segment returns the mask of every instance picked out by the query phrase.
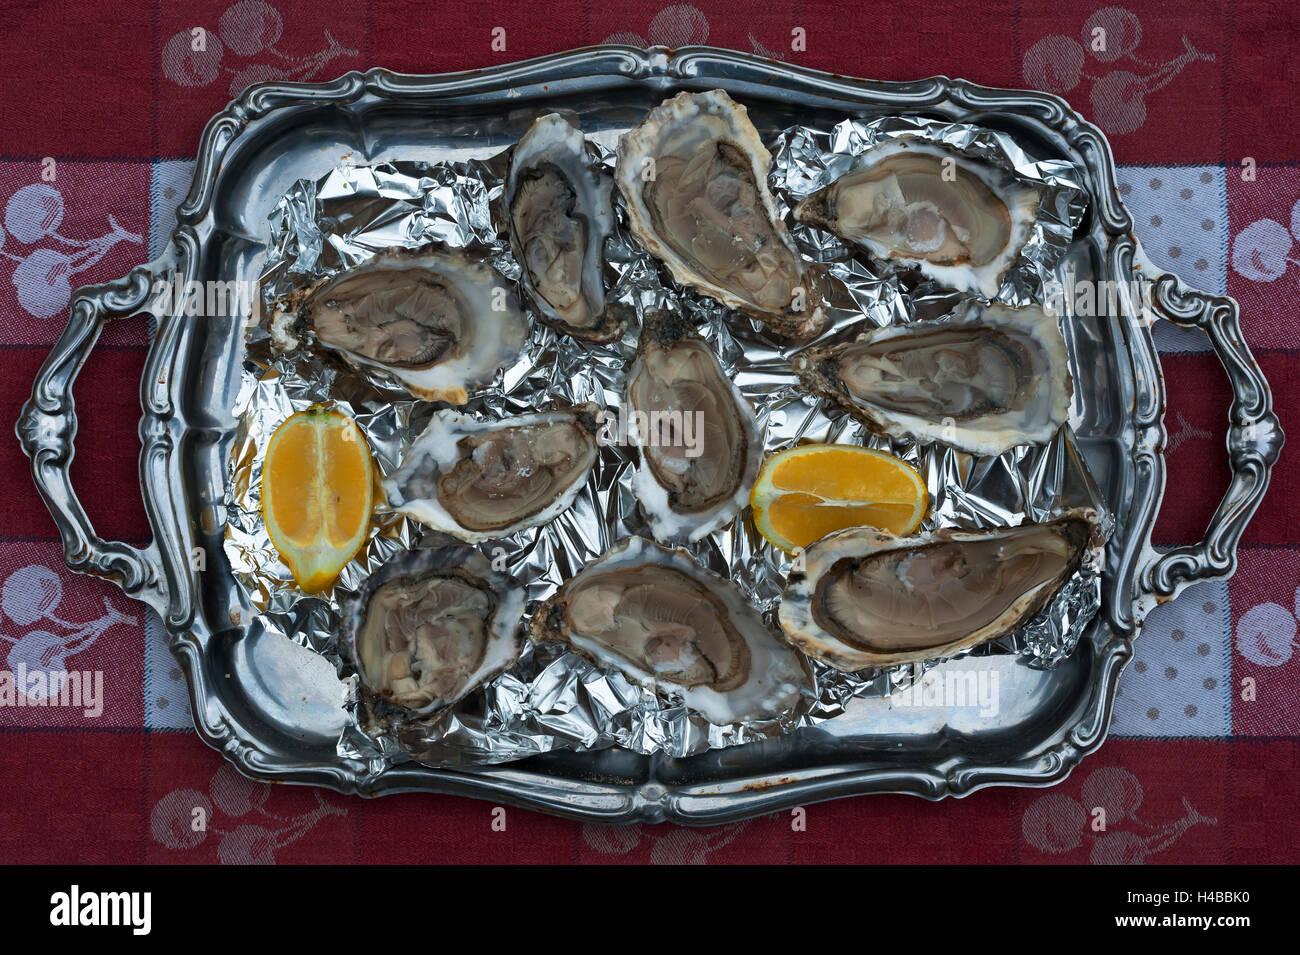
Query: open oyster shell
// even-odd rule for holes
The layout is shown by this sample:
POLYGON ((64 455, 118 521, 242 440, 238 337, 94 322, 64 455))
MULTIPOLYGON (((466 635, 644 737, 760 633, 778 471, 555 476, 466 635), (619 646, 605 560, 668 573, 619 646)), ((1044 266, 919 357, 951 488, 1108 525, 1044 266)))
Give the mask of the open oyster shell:
POLYGON ((753 407, 722 370, 710 347, 681 316, 653 312, 646 317, 636 359, 629 371, 626 392, 628 406, 635 414, 636 435, 641 458, 632 486, 656 540, 668 542, 695 541, 726 525, 746 503, 761 461, 762 439, 753 407))
POLYGON ((430 246, 417 249, 394 248, 375 254, 369 261, 270 303, 268 328, 275 347, 287 351, 298 347, 304 339, 335 354, 353 367, 390 377, 417 398, 463 405, 473 391, 487 384, 520 353, 529 328, 507 281, 488 264, 461 251, 430 246))
POLYGON ((625 326, 625 310, 606 302, 603 272, 605 241, 613 230, 612 179, 598 168, 579 128, 561 114, 551 113, 538 118, 515 146, 506 183, 506 202, 512 250, 522 269, 522 281, 545 321, 583 340, 603 342, 619 337, 625 326))
POLYGON ((875 256, 917 266, 923 274, 953 289, 974 292, 991 299, 997 295, 1003 275, 1016 260, 1033 228, 1041 195, 1037 188, 1017 180, 1010 171, 972 158, 955 149, 917 137, 899 137, 861 155, 858 166, 801 202, 794 211, 795 217, 867 248, 875 256))
POLYGON ((450 410, 438 411, 406 453, 399 467, 383 483, 391 508, 429 527, 469 542, 499 539, 523 529, 545 523, 570 507, 597 458, 598 407, 591 403, 568 410, 538 413, 490 421, 450 410))
POLYGON ((873 432, 923 441, 936 441, 971 453, 1000 454, 1017 445, 1047 442, 1067 420, 1073 387, 1066 344, 1055 316, 1038 305, 1015 307, 970 303, 944 319, 889 326, 869 332, 850 343, 807 350, 794 357, 793 368, 806 387, 852 414, 873 432))
POLYGON ((522 649, 521 618, 525 602, 524 591, 509 578, 493 571, 486 557, 466 545, 406 551, 383 565, 363 583, 358 593, 344 600, 341 606, 340 645, 345 658, 356 668, 362 686, 379 700, 418 716, 431 713, 456 703, 515 663, 522 649))
POLYGON ((809 547, 803 554, 804 570, 791 574, 778 611, 778 620, 788 639, 803 651, 844 672, 948 657, 1019 629, 1044 608, 1081 565, 1100 535, 1096 511, 1076 508, 1044 523, 977 531, 947 529, 901 538, 875 528, 860 527, 834 532, 809 547))
POLYGON ((666 265, 674 279, 761 321, 778 334, 793 338, 812 338, 825 324, 820 276, 802 258, 779 215, 767 182, 771 158, 742 106, 720 90, 697 93, 684 92, 651 110, 641 125, 620 137, 615 179, 626 202, 629 225, 639 241, 666 265))
POLYGON ((558 641, 599 665, 617 668, 641 685, 668 692, 715 725, 781 716, 810 688, 810 679, 798 655, 771 632, 760 615, 731 583, 699 566, 683 551, 669 550, 639 537, 622 541, 567 582, 534 614, 529 635, 535 642, 558 641))

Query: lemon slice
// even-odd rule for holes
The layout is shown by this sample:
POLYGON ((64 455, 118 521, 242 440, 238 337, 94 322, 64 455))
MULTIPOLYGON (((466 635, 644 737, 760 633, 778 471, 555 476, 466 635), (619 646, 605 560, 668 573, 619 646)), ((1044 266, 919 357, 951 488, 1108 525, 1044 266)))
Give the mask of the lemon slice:
POLYGON ((854 526, 874 526, 902 536, 915 530, 928 510, 929 496, 921 477, 914 468, 894 456, 872 449, 842 445, 806 444, 780 452, 765 459, 752 490, 750 502, 756 528, 770 542, 788 552, 797 551, 832 532, 854 526))
POLYGON ((363 545, 369 531, 373 495, 373 462, 365 437, 350 416, 321 406, 314 406, 291 416, 276 429, 269 442, 262 478, 262 510, 271 541, 303 590, 314 593, 326 589, 363 545))

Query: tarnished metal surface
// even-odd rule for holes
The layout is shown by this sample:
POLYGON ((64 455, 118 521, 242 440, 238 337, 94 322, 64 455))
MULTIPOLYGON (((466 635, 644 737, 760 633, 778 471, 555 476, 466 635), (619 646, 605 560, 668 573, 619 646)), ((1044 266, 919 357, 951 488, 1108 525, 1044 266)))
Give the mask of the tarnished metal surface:
POLYGON ((722 50, 596 47, 491 70, 432 77, 350 73, 331 83, 255 85, 210 122, 200 147, 194 182, 166 253, 115 283, 80 290, 67 328, 44 365, 17 427, 37 484, 59 527, 69 567, 114 581, 159 611, 189 680, 196 726, 205 739, 251 776, 372 793, 417 790, 465 794, 586 819, 721 822, 823 799, 868 792, 909 792, 935 799, 995 784, 1046 785, 1059 779, 1103 740, 1118 676, 1145 612, 1191 582, 1231 574, 1237 541, 1262 497, 1282 440, 1267 385, 1242 340, 1234 301, 1190 290, 1145 263, 1118 193, 1109 148, 1099 132, 1047 93, 993 90, 939 77, 903 85, 845 79, 722 50), (148 293, 156 281, 255 280, 264 261, 268 213, 295 180, 320 176, 346 157, 359 164, 386 159, 460 160, 490 156, 516 140, 536 115, 559 107, 575 111, 588 132, 618 132, 677 90, 721 87, 746 104, 762 134, 798 124, 899 114, 979 123, 1009 132, 1031 157, 1068 159, 1087 171, 1090 209, 1065 258, 1080 281, 1154 282, 1152 301, 1160 317, 1205 329, 1228 374, 1234 393, 1228 444, 1233 481, 1200 545, 1156 555, 1148 541, 1164 487, 1164 386, 1145 311, 1124 291, 1118 314, 1071 318, 1066 330, 1077 369, 1077 442, 1117 522, 1102 586, 1102 607, 1071 658, 1053 671, 1030 670, 1011 656, 979 658, 979 667, 998 675, 1001 705, 992 719, 972 707, 904 707, 892 700, 866 699, 825 724, 743 747, 678 759, 621 751, 549 754, 501 766, 452 771, 407 764, 375 772, 363 761, 338 758, 334 745, 342 722, 341 685, 326 660, 257 625, 221 554, 225 482, 244 340, 241 317, 190 318, 164 310, 148 293), (141 481, 155 543, 142 550, 95 536, 67 476, 76 426, 71 384, 105 322, 144 309, 153 311, 158 327, 141 384, 141 481))

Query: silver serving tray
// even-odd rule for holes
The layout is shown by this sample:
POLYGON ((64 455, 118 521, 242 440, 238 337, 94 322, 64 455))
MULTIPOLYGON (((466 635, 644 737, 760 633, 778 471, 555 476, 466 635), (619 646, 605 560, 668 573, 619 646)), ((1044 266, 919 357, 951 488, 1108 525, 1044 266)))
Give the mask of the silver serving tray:
POLYGON ((992 785, 1047 785, 1060 780, 1105 738, 1118 677, 1145 613, 1192 582, 1231 575, 1238 541, 1263 495, 1283 440, 1267 384, 1241 337, 1236 302, 1190 289, 1145 262, 1119 197, 1111 154, 1103 135, 1054 95, 987 88, 941 76, 910 83, 878 83, 840 77, 710 47, 658 50, 604 45, 480 71, 434 76, 351 72, 330 83, 269 83, 253 86, 209 122, 201 140, 194 180, 165 253, 119 280, 78 290, 67 327, 42 367, 17 427, 39 491, 56 521, 70 569, 113 581, 160 614, 188 680, 197 731, 250 777, 370 794, 417 790, 472 796, 586 820, 719 823, 819 800, 864 793, 907 792, 934 799, 992 785), (1124 314, 1068 322, 1076 382, 1079 444, 1117 521, 1103 581, 1103 607, 1068 662, 1050 672, 1030 670, 1008 655, 981 659, 999 672, 1001 711, 989 720, 973 708, 897 708, 882 700, 864 701, 839 718, 780 739, 678 759, 625 752, 554 753, 488 769, 442 770, 410 764, 379 771, 335 755, 342 687, 328 662, 284 638, 246 627, 252 615, 222 556, 223 496, 245 330, 239 319, 188 319, 164 310, 150 293, 154 281, 255 280, 264 256, 270 208, 297 178, 322 176, 339 159, 460 159, 491 154, 515 141, 536 115, 560 106, 577 112, 588 131, 626 128, 676 90, 719 87, 741 100, 764 135, 797 122, 830 124, 849 115, 921 114, 1005 129, 1035 158, 1067 157, 1085 169, 1092 202, 1068 255, 1080 281, 1148 277, 1161 318, 1204 330, 1227 371, 1233 393, 1227 445, 1232 481, 1201 542, 1157 555, 1149 536, 1164 490, 1165 388, 1150 329, 1125 299, 1124 314), (143 550, 97 536, 68 480, 77 425, 71 386, 107 322, 144 311, 154 314, 156 330, 141 383, 141 486, 154 541, 143 550))

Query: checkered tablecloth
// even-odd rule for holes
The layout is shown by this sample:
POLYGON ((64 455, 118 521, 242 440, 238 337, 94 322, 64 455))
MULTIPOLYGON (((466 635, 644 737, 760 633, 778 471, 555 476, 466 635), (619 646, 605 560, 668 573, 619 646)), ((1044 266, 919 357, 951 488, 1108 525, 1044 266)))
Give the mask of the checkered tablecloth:
MULTIPOLYGON (((1123 193, 1151 259, 1198 287, 1239 300, 1246 337, 1271 383, 1284 428, 1300 435, 1296 311, 1300 301, 1300 127, 1292 114, 1300 87, 1300 14, 1289 0, 1092 3, 998 0, 951 6, 925 0, 843 5, 775 0, 708 3, 379 3, 360 0, 161 0, 130 4, 52 0, 7 5, 3 22, 0 224, 0 420, 14 422, 40 364, 63 326, 74 287, 115 278, 160 252, 187 187, 203 122, 250 82, 272 79, 322 80, 377 65, 420 74, 487 66, 606 40, 642 44, 706 43, 760 53, 809 67, 888 80, 942 73, 996 86, 1044 88, 1062 95, 1111 137, 1123 193), (207 30, 206 50, 192 50, 193 29, 207 30)), ((0 705, 0 862, 607 861, 666 862, 1275 862, 1300 860, 1300 653, 1295 652, 1300 593, 1296 472, 1286 452, 1230 582, 1199 585, 1151 615, 1121 682, 1110 741, 1053 790, 992 790, 934 805, 903 796, 855 799, 807 808, 806 831, 794 831, 787 813, 700 832, 663 825, 607 829, 511 810, 500 832, 489 804, 447 797, 403 796, 371 801, 246 781, 193 733, 182 674, 166 649, 159 619, 109 585, 65 572, 54 526, 35 491, 15 439, 0 451, 6 498, 0 536, 0 649, 10 667, 37 658, 104 674, 102 713, 0 705), (1108 810, 1105 833, 1090 826, 1094 806, 1108 810), (206 832, 190 827, 194 806, 209 817, 206 832)), ((149 535, 138 492, 138 388, 149 332, 138 318, 109 327, 76 385, 80 423, 73 479, 101 535, 144 545, 149 535)), ((1155 543, 1179 544, 1198 538, 1228 481, 1224 448, 1229 388, 1200 334, 1157 327, 1169 392, 1169 483, 1155 543)))

